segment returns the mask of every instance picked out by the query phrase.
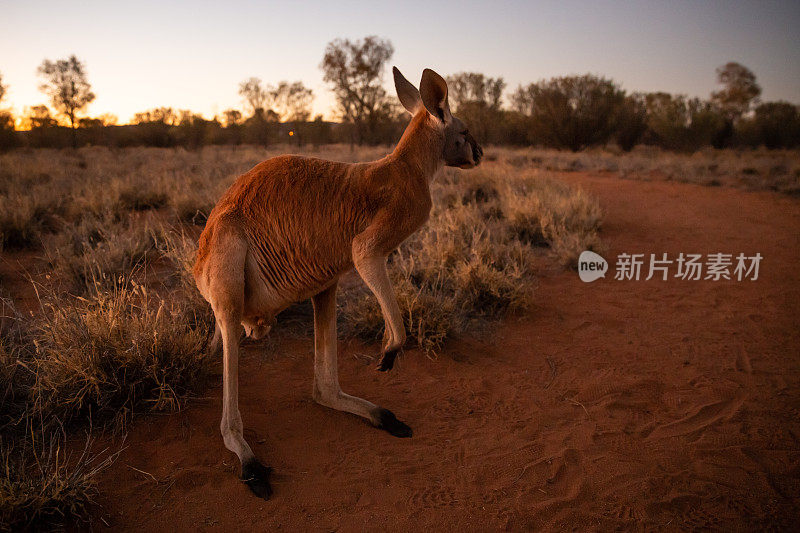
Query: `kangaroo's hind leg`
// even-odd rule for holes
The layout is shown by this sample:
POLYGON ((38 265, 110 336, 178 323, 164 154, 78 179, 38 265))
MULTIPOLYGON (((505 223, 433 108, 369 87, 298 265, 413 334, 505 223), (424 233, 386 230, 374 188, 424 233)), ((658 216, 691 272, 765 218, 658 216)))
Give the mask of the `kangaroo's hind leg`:
POLYGON ((256 495, 265 499, 270 496, 271 490, 268 479, 271 470, 262 465, 255 457, 250 447, 243 437, 243 425, 238 406, 238 365, 239 345, 242 329, 242 317, 245 294, 244 267, 247 250, 247 243, 236 231, 219 228, 215 235, 214 255, 208 258, 206 269, 206 279, 207 295, 213 309, 222 342, 223 354, 223 409, 220 427, 225 446, 237 455, 242 466, 242 479, 256 495))
POLYGON ((363 399, 343 393, 338 382, 336 317, 336 282, 332 286, 313 296, 315 336, 314 385, 313 396, 316 402, 331 408, 352 413, 370 420, 373 425, 398 437, 411 437, 412 431, 410 427, 399 421, 391 411, 377 406, 363 399))

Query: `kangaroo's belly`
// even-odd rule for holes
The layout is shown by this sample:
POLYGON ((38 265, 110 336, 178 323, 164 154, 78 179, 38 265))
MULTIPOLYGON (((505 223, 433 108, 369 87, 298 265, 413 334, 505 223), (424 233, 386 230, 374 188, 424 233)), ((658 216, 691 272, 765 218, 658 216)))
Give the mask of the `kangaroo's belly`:
POLYGON ((288 239, 262 234, 248 235, 248 252, 245 264, 245 317, 253 317, 264 322, 269 322, 281 311, 296 302, 307 299, 329 286, 340 276, 352 268, 351 239, 348 235, 335 235, 334 230, 318 234, 316 239, 288 239))

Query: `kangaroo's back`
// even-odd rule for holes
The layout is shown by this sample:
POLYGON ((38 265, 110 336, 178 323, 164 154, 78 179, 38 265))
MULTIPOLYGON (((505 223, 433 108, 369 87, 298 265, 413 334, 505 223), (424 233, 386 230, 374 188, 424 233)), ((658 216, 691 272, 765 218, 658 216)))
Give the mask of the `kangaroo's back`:
POLYGON ((213 236, 221 225, 235 225, 247 240, 251 253, 270 282, 280 285, 287 272, 297 270, 296 265, 305 265, 305 273, 316 279, 329 278, 333 270, 350 262, 350 244, 354 236, 364 229, 378 207, 380 196, 368 187, 367 165, 351 164, 298 156, 286 155, 266 160, 238 178, 224 194, 211 213, 200 239, 195 274, 201 271, 213 247, 213 236))

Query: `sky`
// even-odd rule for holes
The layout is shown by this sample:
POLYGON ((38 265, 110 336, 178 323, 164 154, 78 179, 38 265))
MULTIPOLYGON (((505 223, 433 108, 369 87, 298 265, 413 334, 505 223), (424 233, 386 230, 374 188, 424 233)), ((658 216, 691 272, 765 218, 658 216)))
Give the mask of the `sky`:
POLYGON ((786 100, 800 105, 800 4, 797 0, 738 2, 701 1, 596 2, 410 1, 322 1, 282 2, 230 0, 219 2, 173 0, 124 2, 119 0, 64 2, 30 0, 14 1, 0 0, 0 73, 9 90, 0 107, 10 107, 20 114, 25 107, 48 103, 38 88, 37 68, 45 58, 53 60, 76 54, 85 64, 96 98, 87 110, 88 115, 115 114, 124 124, 137 112, 160 106, 194 110, 209 118, 229 108, 243 108, 237 84, 254 75, 269 83, 300 80, 315 92, 314 112, 330 118, 333 99, 319 68, 326 44, 336 38, 359 39, 371 34, 389 39, 396 50, 383 78, 390 93, 391 65, 397 65, 407 78, 417 83, 425 66, 445 75, 470 70, 506 79, 509 92, 522 84, 562 75, 591 73, 609 76, 629 91, 662 91, 704 97, 717 88, 715 69, 729 61, 738 61, 754 71, 763 89, 762 100, 786 100))

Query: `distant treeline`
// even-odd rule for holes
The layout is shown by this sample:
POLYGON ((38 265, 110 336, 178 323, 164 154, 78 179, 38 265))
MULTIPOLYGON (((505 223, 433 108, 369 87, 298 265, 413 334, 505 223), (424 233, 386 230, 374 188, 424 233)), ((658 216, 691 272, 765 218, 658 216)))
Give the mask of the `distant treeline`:
MULTIPOLYGON (((247 121, 243 123, 226 125, 215 119, 208 120, 194 115, 174 124, 157 121, 126 125, 80 124, 74 131, 70 127, 54 124, 42 127, 34 127, 26 131, 16 131, 4 130, 0 138, 0 144, 3 148, 24 147, 38 148, 42 147, 61 148, 90 145, 116 147, 148 146, 157 147, 181 147, 193 149, 208 145, 229 145, 252 144, 266 146, 277 143, 312 144, 347 143, 351 141, 347 124, 325 121, 320 118, 313 121, 292 123, 247 121)), ((375 143, 395 142, 399 134, 395 135, 387 134, 375 143)), ((402 131, 402 124, 385 124, 384 128, 391 129, 393 133, 402 131)))
MULTIPOLYGON (((454 112, 467 123, 477 139, 486 144, 529 145, 578 150, 592 146, 615 144, 626 151, 638 144, 652 145, 672 150, 692 151, 705 147, 742 147, 795 148, 800 146, 800 117, 797 106, 783 102, 762 103, 746 116, 732 121, 708 102, 662 93, 616 97, 599 92, 573 99, 557 90, 542 97, 566 101, 562 106, 530 104, 528 113, 489 105, 481 101, 470 101, 459 104, 454 112)), ((81 120, 75 129, 58 125, 53 119, 43 124, 35 124, 27 131, 15 131, 10 115, 0 113, 0 148, 31 147, 63 148, 71 146, 98 145, 116 147, 143 146, 196 148, 206 145, 220 145, 292 143, 317 145, 332 143, 389 144, 397 141, 407 121, 403 116, 387 117, 375 123, 368 132, 358 134, 353 123, 324 121, 320 116, 314 121, 294 122, 265 121, 252 118, 239 123, 225 123, 215 119, 208 120, 196 115, 188 115, 176 123, 155 120, 129 125, 108 125, 97 119, 81 120)), ((573 79, 577 85, 598 82, 597 78, 584 76, 573 79)))
MULTIPOLYGON (((392 94, 383 88, 383 75, 394 52, 390 41, 373 36, 357 41, 336 39, 327 45, 321 67, 336 100, 337 122, 309 118, 314 94, 299 82, 268 85, 253 77, 238 85, 245 113, 232 108, 209 120, 190 111, 159 108, 136 114, 133 124, 119 126, 114 117, 80 118, 76 115, 94 99, 83 64, 75 57, 53 62, 45 60, 38 70, 44 81, 42 91, 49 96, 60 123, 43 104, 27 109, 22 119, 23 131, 15 130, 15 119, 9 111, 0 111, 0 149, 19 147, 63 147, 84 145, 182 147, 195 148, 210 144, 236 144, 311 143, 389 144, 397 141, 408 119, 392 94)), ((448 76, 450 109, 464 121, 478 140, 485 144, 532 145, 577 151, 592 146, 615 145, 626 151, 641 143, 672 150, 693 151, 703 147, 743 147, 794 148, 800 146, 800 109, 789 102, 760 102, 761 89, 752 71, 733 61, 716 69, 720 90, 703 99, 665 93, 627 93, 614 80, 591 74, 551 78, 520 87, 507 95, 505 80, 470 71, 448 76)), ((5 91, 0 77, 0 101, 5 91)))

